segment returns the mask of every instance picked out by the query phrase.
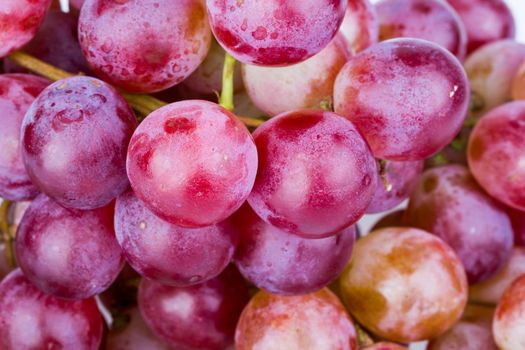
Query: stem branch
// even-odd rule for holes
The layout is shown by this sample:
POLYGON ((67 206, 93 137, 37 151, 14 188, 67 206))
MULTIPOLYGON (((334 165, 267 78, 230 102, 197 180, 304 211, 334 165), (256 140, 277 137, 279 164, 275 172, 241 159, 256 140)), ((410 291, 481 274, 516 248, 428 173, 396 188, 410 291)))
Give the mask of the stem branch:
POLYGON ((219 104, 229 111, 233 111, 234 107, 233 94, 234 96, 234 76, 236 61, 230 54, 226 53, 224 63, 222 81, 222 89, 221 94, 219 100, 219 104))

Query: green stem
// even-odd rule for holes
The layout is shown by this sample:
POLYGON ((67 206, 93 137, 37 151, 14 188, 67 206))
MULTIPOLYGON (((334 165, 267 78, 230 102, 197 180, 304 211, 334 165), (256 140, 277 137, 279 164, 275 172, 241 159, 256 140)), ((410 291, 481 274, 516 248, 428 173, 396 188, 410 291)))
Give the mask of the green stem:
POLYGON ((219 100, 219 104, 229 111, 233 111, 234 107, 233 94, 234 96, 234 76, 236 61, 230 54, 226 53, 225 56, 223 72, 222 83, 222 89, 221 94, 219 100))

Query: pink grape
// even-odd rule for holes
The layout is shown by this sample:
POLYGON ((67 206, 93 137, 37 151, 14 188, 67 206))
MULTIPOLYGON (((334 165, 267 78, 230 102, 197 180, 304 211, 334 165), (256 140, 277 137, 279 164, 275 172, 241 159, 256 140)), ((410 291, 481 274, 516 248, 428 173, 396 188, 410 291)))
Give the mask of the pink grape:
POLYGON ((394 343, 381 342, 379 343, 373 344, 373 345, 362 348, 362 350, 408 350, 408 348, 404 346, 394 343))
POLYGON ((229 219, 232 225, 240 234, 241 240, 235 256, 235 263, 244 277, 258 287, 274 294, 287 295, 305 294, 321 289, 337 278, 344 268, 350 257, 356 234, 354 226, 349 227, 336 235, 321 239, 307 239, 290 234, 266 223, 256 215, 248 205, 244 205, 240 210, 229 219))
POLYGON ((58 81, 46 88, 36 99, 27 112, 22 125, 22 154, 26 168, 31 179, 38 188, 64 206, 79 209, 91 209, 104 206, 125 190, 129 185, 126 175, 125 164, 127 146, 137 123, 132 110, 123 98, 112 87, 100 80, 88 77, 73 77, 58 81))
POLYGON ((349 47, 342 35, 338 34, 327 47, 317 54, 303 62, 285 67, 265 67, 250 65, 243 65, 242 74, 245 87, 248 94, 255 105, 267 114, 272 116, 292 110, 308 108, 318 108, 323 101, 330 103, 332 99, 334 82, 340 70, 351 56, 349 47))
POLYGON ((221 0, 206 0, 211 27, 215 36, 223 48, 242 63, 269 66, 285 66, 303 61, 319 52, 326 47, 335 35, 343 19, 347 5, 347 0, 307 0, 303 1, 285 0, 253 1, 221 0))
POLYGON ((0 109, 2 112, 0 134, 0 182, 0 196, 6 199, 15 201, 28 200, 34 198, 38 193, 38 189, 33 185, 25 168, 20 151, 20 135, 22 123, 25 114, 34 100, 38 95, 50 82, 42 78, 31 75, 21 74, 4 74, 0 76, 0 109))
POLYGON ((282 230, 308 238, 321 238, 333 235, 356 222, 364 213, 372 198, 376 179, 377 167, 366 143, 352 123, 334 113, 317 110, 301 110, 282 114, 269 120, 257 129, 253 135, 259 155, 259 169, 253 190, 248 199, 249 204, 263 220, 282 230))
POLYGON ((435 44, 417 39, 404 38, 386 41, 375 45, 357 55, 344 66, 336 79, 334 91, 334 103, 336 112, 352 121, 367 140, 375 157, 388 160, 406 161, 411 160, 421 160, 434 154, 449 143, 461 128, 467 112, 469 101, 469 89, 465 72, 455 57, 447 51, 435 44))
POLYGON ((515 25, 512 13, 506 4, 504 0, 447 0, 457 12, 465 26, 468 38, 468 54, 474 51, 478 48, 491 42, 508 38, 513 38, 515 33, 515 25))
POLYGON ((354 52, 359 52, 378 42, 379 34, 379 23, 376 8, 369 0, 348 0, 348 6, 342 23, 339 30, 341 33, 349 43, 354 52))
POLYGON ((523 136, 525 132, 525 101, 507 103, 494 109, 479 120, 472 133, 468 147, 468 162, 473 175, 483 188, 493 197, 509 206, 519 210, 525 211, 525 173, 524 162, 525 140, 523 136))
POLYGON ((145 279, 140 283, 138 299, 140 309, 145 321, 155 334, 176 349, 193 349, 222 350, 233 343, 233 337, 237 320, 248 300, 248 292, 243 279, 234 268, 228 268, 220 276, 195 286, 180 288, 163 285, 157 282, 145 279))
POLYGON ((26 211, 17 231, 15 247, 17 260, 26 277, 44 292, 60 297, 70 299, 82 299, 91 297, 107 289, 116 278, 122 268, 124 260, 113 229, 113 205, 93 210, 85 211, 64 208, 48 197, 42 194, 34 200, 26 211))
POLYGON ((522 64, 513 80, 512 91, 512 98, 515 100, 525 100, 525 59, 524 59, 522 64))
POLYGON ((127 169, 129 178, 135 194, 156 215, 176 225, 188 227, 201 227, 211 225, 224 220, 239 208, 248 196, 254 183, 257 169, 257 151, 251 135, 243 124, 231 113, 217 104, 200 100, 193 100, 170 104, 155 111, 142 122, 133 135, 128 151, 127 169))
POLYGON ((438 236, 450 245, 458 255, 466 270, 470 283, 480 282, 492 276, 505 265, 510 255, 513 244, 513 233, 511 224, 504 207, 485 193, 479 186, 466 167, 458 165, 450 165, 431 169, 426 171, 411 195, 407 211, 407 221, 411 226, 421 228, 438 236))
POLYGON ((292 349, 311 350, 324 349, 357 350, 356 330, 344 307, 334 294, 325 288, 314 293, 298 296, 289 297, 273 295, 264 291, 258 292, 245 308, 238 322, 235 337, 235 350, 276 349, 292 349))
POLYGON ((407 199, 410 194, 415 187, 420 176, 423 170, 424 161, 408 161, 404 162, 390 161, 386 161, 385 168, 385 178, 388 184, 378 179, 374 196, 367 210, 367 213, 377 213, 389 210, 400 204, 403 200, 407 199), (385 186, 391 186, 390 190, 385 186))
POLYGON ((42 22, 51 3, 51 0, 0 0, 0 58, 8 55, 23 46, 33 38, 42 22))
POLYGON ((502 350, 512 350, 521 349, 525 343, 525 334, 523 331, 523 325, 525 321, 525 275, 522 275, 506 290, 497 307, 493 323, 493 328, 494 338, 499 349, 502 350))
POLYGON ((94 299, 88 299, 76 301, 68 301, 45 294, 27 280, 19 268, 9 274, 0 284, 0 348, 5 350, 40 349, 58 349, 93 350, 99 349, 102 337, 103 327, 102 319, 94 299))
POLYGON ((467 46, 467 34, 464 26, 456 12, 445 1, 439 0, 383 0, 376 4, 380 25, 380 40, 385 40, 400 37, 409 37, 423 39, 433 42, 447 49, 461 61, 465 59, 467 46))
POLYGON ((211 33, 206 17, 206 11, 202 0, 131 0, 123 1, 87 0, 82 7, 79 22, 79 39, 84 55, 96 73, 105 80, 125 90, 132 92, 155 92, 174 86, 186 78, 202 63, 210 47, 211 33))
POLYGON ((132 192, 128 191, 117 199, 115 215, 115 228, 118 241, 122 248, 126 259, 134 269, 144 276, 169 285, 178 286, 186 286, 201 283, 218 275, 230 263, 239 239, 238 233, 224 224, 220 224, 194 229, 179 227, 162 220, 153 214, 132 192))
POLYGON ((468 286, 465 271, 460 261, 451 248, 434 235, 415 228, 385 228, 371 233, 357 241, 350 263, 340 277, 340 285, 343 301, 351 313, 362 326, 383 339, 399 342, 408 342, 428 339, 438 336, 453 326, 460 317, 467 301, 468 286))

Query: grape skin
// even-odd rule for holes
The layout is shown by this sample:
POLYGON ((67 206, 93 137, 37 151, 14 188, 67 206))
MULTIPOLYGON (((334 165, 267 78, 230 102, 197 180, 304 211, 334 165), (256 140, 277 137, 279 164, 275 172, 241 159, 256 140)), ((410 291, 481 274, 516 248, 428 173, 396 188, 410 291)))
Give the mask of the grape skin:
POLYGON ((31 104, 38 95, 50 82, 42 78, 31 75, 21 74, 4 74, 0 76, 0 109, 2 112, 2 119, 0 131, 0 179, 0 196, 6 199, 14 201, 19 201, 32 199, 38 194, 38 190, 32 183, 24 166, 20 151, 20 133, 23 119, 26 112, 29 108, 31 104))
POLYGON ((525 334, 523 331, 523 324, 525 321, 525 276, 522 275, 506 290, 497 307, 493 323, 493 328, 494 338, 499 349, 502 350, 512 350, 521 349, 525 341, 525 334))
POLYGON ((361 350, 408 350, 408 348, 404 346, 397 344, 394 343, 380 342, 364 348, 361 350))
POLYGON ((355 53, 359 52, 378 42, 379 36, 379 23, 376 8, 369 0, 348 0, 348 6, 342 23, 339 31, 346 39, 355 53))

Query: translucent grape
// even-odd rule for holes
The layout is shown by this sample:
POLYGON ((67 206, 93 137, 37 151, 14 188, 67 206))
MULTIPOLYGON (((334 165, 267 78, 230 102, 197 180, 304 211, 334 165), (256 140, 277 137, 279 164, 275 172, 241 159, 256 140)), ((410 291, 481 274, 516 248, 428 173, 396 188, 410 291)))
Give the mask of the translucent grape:
POLYGON ((379 35, 379 22, 377 16, 377 12, 374 5, 368 0, 349 0, 347 9, 343 21, 339 30, 349 43, 354 52, 359 52, 367 48, 373 44, 377 43, 379 35))
POLYGON ((524 59, 522 64, 513 80, 512 91, 512 98, 515 100, 525 100, 525 59, 524 59))
POLYGON ((113 229, 113 217, 114 211, 112 205, 94 210, 84 211, 64 208, 45 195, 41 194, 34 200, 26 211, 18 228, 15 245, 17 260, 19 265, 28 279, 43 291, 56 296, 69 299, 82 299, 91 297, 107 289, 115 279, 122 268, 124 260, 113 229))
POLYGON ((218 0, 207 0, 206 2, 211 26, 215 36, 221 45, 234 57, 243 63, 270 66, 281 66, 293 64, 303 61, 319 52, 326 47, 335 35, 343 19, 347 5, 347 0, 307 0, 303 1, 285 0, 256 1, 218 0))
POLYGON ((291 233, 298 234, 306 238, 320 238, 332 235, 355 223, 364 213, 372 197, 376 180, 377 166, 366 143, 352 123, 333 113, 313 110, 302 110, 282 114, 269 120, 255 131, 254 136, 259 156, 259 169, 254 188, 248 200, 249 204, 262 219, 276 227, 291 233))
POLYGON ((40 349, 59 349, 98 350, 101 342, 103 329, 102 319, 94 299, 88 299, 76 301, 68 301, 45 294, 27 280, 19 268, 9 274, 0 284, 0 348, 5 350, 40 349))
POLYGON ((317 54, 303 62, 285 67, 265 67, 250 65, 243 65, 243 80, 248 94, 255 105, 266 113, 272 116, 292 110, 308 108, 318 108, 323 101, 329 104, 332 100, 334 82, 340 70, 351 56, 348 45, 342 35, 338 34, 327 47, 317 54))
POLYGON ((432 338, 441 334, 454 325, 461 315, 467 300, 468 287, 465 272, 460 261, 451 248, 438 238, 424 231, 412 228, 386 228, 371 233, 357 241, 351 261, 340 278, 340 284, 343 301, 357 321, 367 329, 384 339, 400 342, 408 342, 432 338))
POLYGON ((32 183, 24 166, 20 151, 20 135, 22 122, 25 114, 31 104, 38 95, 50 82, 44 79, 35 76, 22 74, 6 74, 0 76, 0 109, 2 112, 1 117, 0 138, 0 186, 0 197, 15 201, 32 199, 38 194, 38 190, 32 183))
POLYGON ((22 126, 22 153, 27 171, 32 181, 42 191, 64 206, 81 209, 91 209, 104 206, 125 190, 129 185, 126 175, 125 163, 127 146, 137 123, 132 111, 124 99, 109 85, 99 80, 88 77, 73 77, 58 81, 46 88, 33 103, 25 116, 22 126))
POLYGON ((357 55, 344 66, 336 79, 334 91, 335 112, 352 121, 367 140, 375 157, 388 160, 421 160, 434 154, 450 142, 460 129, 466 116, 469 100, 469 89, 465 73, 460 64, 452 54, 433 43, 417 39, 404 38, 391 40, 377 44, 357 55))
POLYGON ((525 321, 525 276, 521 276, 507 289, 498 304, 495 315, 492 327, 493 327, 494 338, 497 345, 500 350, 512 350, 521 349, 525 343, 525 334, 523 331, 523 325, 525 321))
POLYGON ((175 85, 185 79, 202 63, 210 47, 211 33, 207 20, 203 0, 129 0, 123 1, 89 0, 82 6, 79 22, 79 39, 84 55, 96 73, 105 80, 123 89, 133 92, 150 92, 159 91, 175 85))
POLYGON ((136 195, 158 216, 179 226, 200 227, 211 225, 224 220, 239 208, 248 196, 254 183, 257 169, 257 151, 252 138, 245 126, 230 112, 216 104, 205 101, 194 100, 175 103, 161 108, 152 113, 140 124, 132 138, 128 152, 127 166, 129 179, 136 195))

